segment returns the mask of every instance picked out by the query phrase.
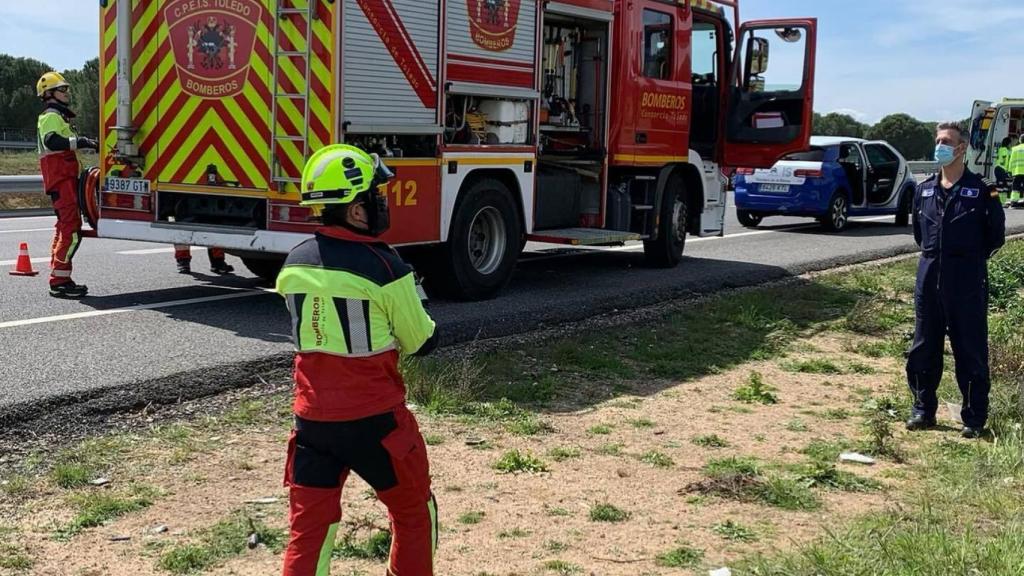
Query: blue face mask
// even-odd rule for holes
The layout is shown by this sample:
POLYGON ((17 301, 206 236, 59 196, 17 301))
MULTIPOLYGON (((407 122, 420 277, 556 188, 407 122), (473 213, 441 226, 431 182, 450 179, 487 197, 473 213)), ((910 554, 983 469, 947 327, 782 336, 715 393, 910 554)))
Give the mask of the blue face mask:
POLYGON ((953 162, 956 156, 954 147, 943 144, 939 144, 935 146, 934 159, 937 162, 942 166, 947 166, 953 162))

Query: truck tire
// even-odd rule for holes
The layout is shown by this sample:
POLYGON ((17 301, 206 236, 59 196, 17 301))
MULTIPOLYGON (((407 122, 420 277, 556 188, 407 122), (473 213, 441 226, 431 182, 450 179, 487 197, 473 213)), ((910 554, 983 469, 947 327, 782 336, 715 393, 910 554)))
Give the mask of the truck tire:
POLYGON ((434 278, 428 278, 428 282, 450 297, 462 300, 481 300, 493 297, 509 282, 521 250, 523 234, 517 209, 507 186, 498 179, 486 178, 478 181, 464 191, 456 207, 448 240, 444 247, 442 265, 432 270, 434 278))
POLYGON ((681 260, 685 245, 688 217, 689 213, 686 201, 686 194, 685 183, 682 175, 677 172, 669 176, 663 194, 659 213, 658 234, 655 240, 644 241, 644 253, 648 263, 654 267, 669 268, 676 266, 681 260))
POLYGON ((740 224, 745 227, 751 228, 755 228, 759 226, 763 220, 763 216, 746 210, 737 210, 737 217, 740 224))
POLYGON ((849 203, 846 194, 841 190, 834 192, 834 193, 829 201, 827 214, 820 219, 821 224, 827 231, 834 232, 840 232, 844 230, 849 222, 849 203))
POLYGON ((897 211, 895 215, 895 225, 899 227, 907 227, 910 223, 910 215, 913 198, 915 192, 915 188, 908 188, 902 192, 898 204, 897 211))
POLYGON ((274 283, 284 264, 285 257, 282 255, 267 258, 243 257, 241 259, 243 263, 250 272, 270 284, 274 283))

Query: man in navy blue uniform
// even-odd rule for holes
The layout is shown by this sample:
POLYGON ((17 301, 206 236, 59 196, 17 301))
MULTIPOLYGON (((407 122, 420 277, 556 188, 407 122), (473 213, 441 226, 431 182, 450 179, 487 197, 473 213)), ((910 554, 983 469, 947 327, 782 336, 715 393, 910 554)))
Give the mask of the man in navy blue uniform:
POLYGON ((956 367, 956 378, 963 398, 962 415, 964 437, 977 438, 983 433, 988 414, 990 383, 987 313, 988 303, 987 260, 1005 243, 1005 217, 996 189, 966 168, 963 160, 968 145, 958 124, 944 123, 937 127, 935 159, 942 167, 941 172, 918 186, 913 205, 914 238, 922 250, 918 269, 915 296, 916 327, 914 341, 908 355, 907 370, 909 385, 914 398, 912 415, 906 424, 911 431, 934 427, 938 404, 937 391, 942 377, 945 334, 949 334, 956 367))

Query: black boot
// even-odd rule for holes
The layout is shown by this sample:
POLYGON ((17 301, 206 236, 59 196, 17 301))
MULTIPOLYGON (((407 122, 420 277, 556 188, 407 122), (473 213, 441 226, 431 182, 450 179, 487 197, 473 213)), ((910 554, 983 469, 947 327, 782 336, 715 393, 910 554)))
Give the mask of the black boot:
POLYGON ((66 299, 80 299, 86 296, 88 292, 88 288, 84 285, 79 285, 72 281, 51 287, 50 288, 50 294, 52 297, 66 299))
POLYGON ((983 436, 985 431, 984 427, 980 427, 964 426, 961 432, 963 438, 971 439, 975 439, 979 438, 983 436))
POLYGON ((923 414, 914 414, 906 422, 906 428, 911 431, 926 430, 936 426, 936 421, 934 416, 927 416, 923 414))
POLYGON ((211 272, 221 275, 231 274, 234 270, 232 266, 226 263, 225 259, 219 259, 217 260, 211 260, 211 272))
POLYGON ((186 259, 177 259, 177 269, 179 274, 191 274, 190 265, 190 261, 186 259))

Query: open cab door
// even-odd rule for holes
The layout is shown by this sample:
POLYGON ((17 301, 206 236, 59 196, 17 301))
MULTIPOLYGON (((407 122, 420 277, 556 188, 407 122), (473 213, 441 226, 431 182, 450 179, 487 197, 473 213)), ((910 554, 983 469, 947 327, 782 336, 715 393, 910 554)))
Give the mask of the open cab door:
POLYGON ((739 30, 737 56, 734 62, 725 127, 724 165, 734 167, 769 168, 785 155, 808 149, 812 126, 817 20, 810 18, 762 20, 744 23, 739 30))

